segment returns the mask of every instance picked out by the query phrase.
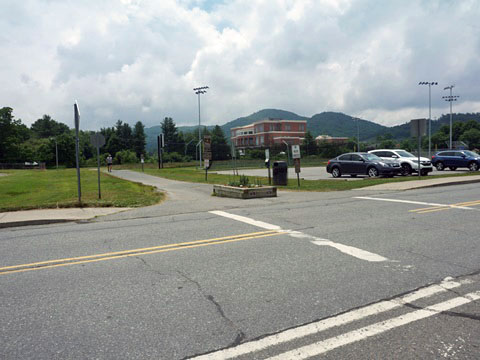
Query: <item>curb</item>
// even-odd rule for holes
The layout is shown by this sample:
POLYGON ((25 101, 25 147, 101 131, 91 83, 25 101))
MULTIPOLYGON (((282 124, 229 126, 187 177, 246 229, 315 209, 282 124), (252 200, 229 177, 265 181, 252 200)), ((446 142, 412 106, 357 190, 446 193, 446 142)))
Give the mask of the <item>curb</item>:
POLYGON ((8 228, 13 227, 32 226, 33 225, 45 225, 49 224, 62 223, 78 221, 79 220, 73 219, 41 219, 37 220, 30 220, 20 221, 8 222, 0 223, 0 229, 8 228))
MULTIPOLYGON (((353 191, 369 190, 372 191, 376 190, 381 191, 403 191, 419 189, 426 188, 440 187, 444 186, 457 185, 479 183, 480 179, 473 179, 471 180, 457 180, 446 182, 440 183, 422 184, 414 186, 407 188, 385 188, 381 188, 384 184, 361 188, 353 189, 353 191), (377 187, 379 188, 374 188, 377 187)), ((403 184, 406 182, 401 182, 397 184, 403 184)), ((426 183, 429 180, 425 180, 426 183)))

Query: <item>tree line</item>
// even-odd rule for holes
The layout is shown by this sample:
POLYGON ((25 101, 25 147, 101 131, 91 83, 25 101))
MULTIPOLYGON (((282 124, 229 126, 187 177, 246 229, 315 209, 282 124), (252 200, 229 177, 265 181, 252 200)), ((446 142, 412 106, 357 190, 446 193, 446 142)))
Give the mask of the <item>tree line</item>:
MULTIPOLYGON (((67 167, 72 167, 76 166, 75 153, 75 131, 64 124, 53 119, 48 115, 44 115, 28 127, 19 119, 15 119, 13 115, 13 108, 4 107, 0 109, 0 163, 44 162, 49 166, 56 165, 56 147, 58 154, 58 163, 67 167)), ((127 123, 119 119, 113 127, 100 128, 100 132, 105 138, 105 145, 100 148, 101 155, 103 159, 110 153, 114 159, 114 163, 118 164, 138 162, 143 154, 147 161, 157 161, 156 154, 146 154, 146 143, 145 126, 141 121, 137 121, 133 128, 127 123)), ((163 149, 164 161, 189 161, 196 158, 196 154, 198 139, 198 132, 186 133, 179 132, 172 118, 166 116, 161 123, 161 127, 165 141, 165 148, 163 149)), ((211 132, 203 128, 200 136, 211 135, 212 141, 212 151, 214 160, 225 159, 229 157, 230 149, 222 130, 218 125, 211 132)), ((80 162, 82 166, 96 166, 96 149, 91 145, 90 136, 95 132, 79 130, 80 162)))

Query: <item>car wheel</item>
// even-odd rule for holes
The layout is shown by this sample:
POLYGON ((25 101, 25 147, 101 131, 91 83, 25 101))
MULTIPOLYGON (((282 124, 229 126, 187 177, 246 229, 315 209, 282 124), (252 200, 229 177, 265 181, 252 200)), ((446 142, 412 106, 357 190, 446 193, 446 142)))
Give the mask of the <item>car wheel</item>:
POLYGON ((406 164, 402 164, 401 175, 406 176, 411 174, 412 173, 412 169, 410 165, 405 163, 406 164))
POLYGON ((337 178, 341 176, 341 172, 339 168, 338 167, 334 167, 332 170, 332 176, 335 178, 337 178))
POLYGON ((352 174, 350 175, 352 178, 356 178, 358 176, 356 174, 352 174))
POLYGON ((475 162, 471 162, 469 165, 469 170, 472 171, 477 171, 479 168, 478 164, 475 162))
POLYGON ((377 169, 374 167, 372 167, 368 169, 368 176, 371 177, 378 177, 379 173, 377 169))
POLYGON ((428 175, 428 171, 424 170, 421 170, 421 174, 420 172, 421 176, 427 176, 428 175))
POLYGON ((443 163, 444 162, 437 162, 436 166, 435 164, 437 170, 439 171, 443 171, 445 167, 443 163))
POLYGON ((454 166, 450 166, 449 169, 453 171, 454 171, 458 168, 454 166))

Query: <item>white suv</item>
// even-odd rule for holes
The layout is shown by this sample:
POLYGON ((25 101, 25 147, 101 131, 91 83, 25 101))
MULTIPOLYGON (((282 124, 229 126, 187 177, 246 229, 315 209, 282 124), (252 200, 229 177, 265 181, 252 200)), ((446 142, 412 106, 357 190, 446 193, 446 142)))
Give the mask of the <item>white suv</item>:
MULTIPOLYGON (((395 159, 399 161, 402 167, 402 175, 408 175, 414 172, 418 173, 418 157, 404 150, 398 149, 376 149, 368 152, 376 155, 381 158, 390 160, 395 159)), ((431 162, 428 158, 420 157, 420 175, 424 176, 433 170, 431 162)))

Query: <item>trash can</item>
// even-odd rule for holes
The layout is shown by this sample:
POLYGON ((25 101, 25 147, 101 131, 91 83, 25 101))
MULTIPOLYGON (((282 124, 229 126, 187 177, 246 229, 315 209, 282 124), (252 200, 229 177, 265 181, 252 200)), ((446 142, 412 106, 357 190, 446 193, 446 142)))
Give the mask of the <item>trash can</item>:
POLYGON ((286 162, 284 161, 275 161, 273 164, 273 185, 287 185, 288 183, 288 167, 286 162))

